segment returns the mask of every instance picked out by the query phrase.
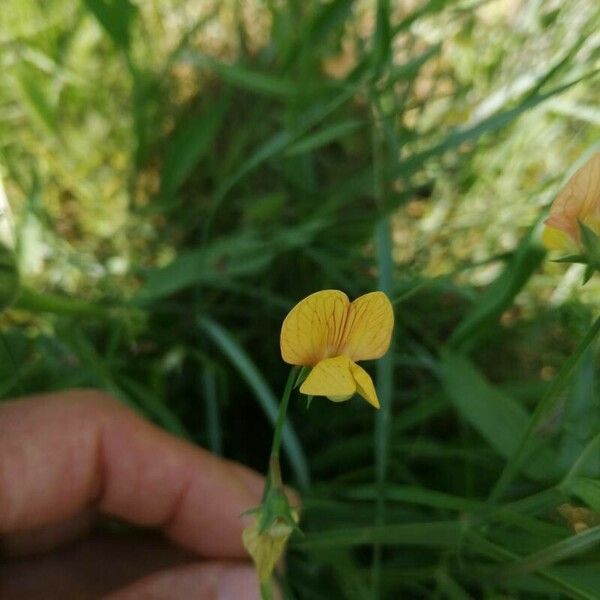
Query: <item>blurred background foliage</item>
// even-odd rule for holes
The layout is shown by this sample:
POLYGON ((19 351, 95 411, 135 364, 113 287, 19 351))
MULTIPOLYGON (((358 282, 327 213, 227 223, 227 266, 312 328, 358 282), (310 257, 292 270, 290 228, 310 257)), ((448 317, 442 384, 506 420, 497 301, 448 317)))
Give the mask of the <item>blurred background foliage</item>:
POLYGON ((559 186, 600 144, 600 5, 593 0, 328 0, 154 0, 136 3, 129 0, 4 0, 0 14, 0 238, 8 248, 0 257, 0 350, 0 396, 9 397, 76 386, 102 387, 172 432, 264 471, 278 395, 287 376, 277 348, 281 320, 297 300, 318 289, 339 287, 353 297, 379 287, 394 300, 397 323, 392 351, 373 368, 384 408, 377 414, 356 399, 344 405, 295 398, 285 439, 286 479, 304 492, 303 536, 293 542, 285 584, 289 598, 399 598, 600 597, 600 519, 598 371, 595 347, 577 346, 590 327, 600 288, 594 280, 581 289, 581 268, 549 263, 537 243, 539 223, 559 186), (503 471, 514 471, 505 485, 494 486, 503 471), (515 457, 526 430, 527 446, 515 457))

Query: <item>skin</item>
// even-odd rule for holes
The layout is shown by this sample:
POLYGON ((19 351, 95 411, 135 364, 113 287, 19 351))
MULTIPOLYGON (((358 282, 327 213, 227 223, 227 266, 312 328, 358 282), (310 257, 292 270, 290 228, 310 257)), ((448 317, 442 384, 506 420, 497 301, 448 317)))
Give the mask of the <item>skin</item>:
POLYGON ((241 465, 219 458, 163 432, 101 392, 81 390, 4 402, 0 407, 0 597, 53 600, 107 598, 111 600, 158 599, 256 600, 259 596, 257 580, 241 542, 241 534, 248 521, 239 515, 260 503, 264 479, 241 465), (108 516, 145 528, 138 532, 116 535, 90 534, 95 523, 108 516))

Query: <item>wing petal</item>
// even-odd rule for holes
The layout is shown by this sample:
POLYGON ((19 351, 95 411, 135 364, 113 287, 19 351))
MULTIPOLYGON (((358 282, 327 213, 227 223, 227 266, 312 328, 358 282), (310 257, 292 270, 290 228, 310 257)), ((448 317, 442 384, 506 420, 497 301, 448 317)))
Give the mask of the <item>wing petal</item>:
POLYGON ((351 372, 356 384, 356 392, 370 404, 379 410, 380 405, 373 382, 369 374, 361 367, 351 361, 350 368, 351 372))

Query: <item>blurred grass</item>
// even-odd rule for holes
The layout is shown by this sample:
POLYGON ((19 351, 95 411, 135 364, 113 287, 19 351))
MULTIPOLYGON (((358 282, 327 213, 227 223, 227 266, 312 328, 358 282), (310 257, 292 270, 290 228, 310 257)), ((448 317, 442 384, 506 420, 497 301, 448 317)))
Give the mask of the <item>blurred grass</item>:
POLYGON ((576 346, 589 330, 600 288, 594 280, 581 290, 579 268, 548 263, 538 245, 536 224, 560 185, 582 157, 598 148, 599 110, 600 9, 593 0, 416 1, 398 4, 387 0, 158 2, 5 0, 0 15, 0 170, 13 215, 0 192, 0 240, 0 288, 0 395, 4 397, 84 385, 103 387, 168 430, 264 471, 277 395, 287 376, 277 348, 280 322, 296 300, 320 288, 340 287, 353 296, 380 287, 395 301, 397 325, 392 350, 376 367, 382 410, 376 414, 355 400, 342 407, 317 399, 309 407, 297 396, 285 438, 286 480, 304 489, 304 532, 292 545, 286 584, 289 598, 537 598, 598 598, 598 405, 596 344, 576 346), (577 535, 566 508, 587 507, 585 531, 577 535), (486 501, 506 468, 512 473, 494 503, 486 501), (515 454, 527 431, 529 452, 524 462, 515 454))

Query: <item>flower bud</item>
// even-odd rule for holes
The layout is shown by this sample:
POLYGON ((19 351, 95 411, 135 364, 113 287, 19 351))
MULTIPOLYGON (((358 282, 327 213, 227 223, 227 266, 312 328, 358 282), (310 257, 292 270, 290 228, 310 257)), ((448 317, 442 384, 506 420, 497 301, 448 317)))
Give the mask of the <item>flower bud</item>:
POLYGON ((265 584, 270 578, 272 573, 283 554, 288 540, 295 527, 298 518, 296 513, 292 511, 293 524, 289 523, 283 516, 277 516, 271 522, 261 529, 264 514, 260 510, 255 521, 245 529, 242 535, 243 544, 254 561, 260 582, 265 584))

